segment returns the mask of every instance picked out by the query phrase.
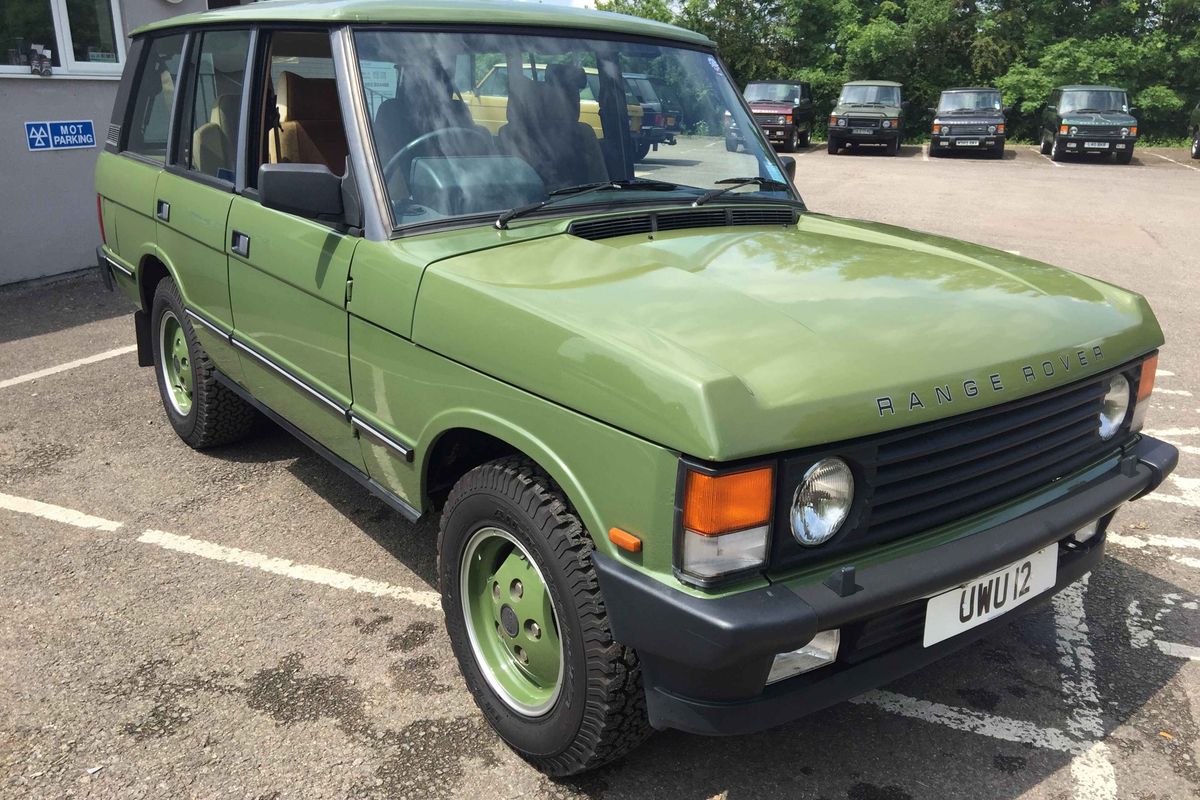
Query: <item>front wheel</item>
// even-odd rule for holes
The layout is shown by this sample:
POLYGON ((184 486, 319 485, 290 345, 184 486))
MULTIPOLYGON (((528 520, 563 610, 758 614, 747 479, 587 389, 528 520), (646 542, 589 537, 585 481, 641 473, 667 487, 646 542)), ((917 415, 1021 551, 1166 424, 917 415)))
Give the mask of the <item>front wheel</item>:
POLYGON ((1197 131, 1193 138, 1191 146, 1191 157, 1194 159, 1200 159, 1200 131, 1197 131))
POLYGON ((618 758, 641 743, 650 733, 640 668, 636 654, 613 640, 592 561, 593 542, 553 481, 526 459, 509 456, 470 470, 452 489, 443 512, 438 545, 441 600, 450 640, 466 684, 480 710, 506 743, 536 768, 554 777, 584 772, 618 758))
POLYGON ((795 152, 798 145, 798 137, 796 131, 793 129, 785 142, 781 144, 779 149, 783 152, 795 152))
POLYGON ((899 138, 897 138, 888 143, 886 151, 888 156, 895 156, 899 153, 901 144, 899 138))
POLYGON ((1116 163, 1124 165, 1130 164, 1132 161, 1134 153, 1132 149, 1123 152, 1119 152, 1115 154, 1116 163))
POLYGON ((1049 155, 1051 151, 1051 146, 1044 131, 1041 136, 1040 145, 1040 153, 1043 155, 1049 155))
POLYGON ((255 409, 215 379, 215 367, 198 339, 186 313, 177 287, 172 279, 165 278, 157 284, 151 308, 152 346, 156 376, 165 411, 175 432, 189 446, 200 449, 231 443, 243 438, 251 431, 258 416, 255 409))
POLYGON ((644 143, 637 145, 635 156, 635 161, 640 162, 646 159, 651 150, 651 143, 644 143))
POLYGON ((725 138, 725 147, 728 152, 737 152, 739 143, 737 137, 727 136, 725 138))
POLYGON ((811 144, 811 133, 809 130, 805 130, 799 137, 799 147, 804 148, 808 148, 811 144))
POLYGON ((1003 159, 1005 151, 1005 145, 1001 143, 993 149, 991 154, 992 158, 997 159, 1003 159))
POLYGON ((1065 160, 1066 156, 1065 149, 1061 146, 1060 141, 1058 136, 1054 136, 1050 149, 1050 159, 1056 162, 1061 162, 1065 160))
POLYGON ((838 145, 831 137, 827 143, 827 151, 829 155, 836 155, 839 149, 838 145))

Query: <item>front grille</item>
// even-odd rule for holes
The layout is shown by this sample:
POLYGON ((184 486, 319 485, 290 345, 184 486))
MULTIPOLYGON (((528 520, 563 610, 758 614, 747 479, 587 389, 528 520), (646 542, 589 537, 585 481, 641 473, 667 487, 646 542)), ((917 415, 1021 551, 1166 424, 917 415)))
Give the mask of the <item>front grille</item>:
POLYGON ((955 125, 949 126, 953 134, 958 135, 987 135, 987 125, 955 125))
POLYGON ((970 517, 1045 486, 1116 451, 1123 437, 1104 442, 1098 434, 1098 415, 1110 381, 1110 373, 1021 400, 942 421, 786 458, 782 464, 781 507, 775 523, 774 567, 788 567, 896 539, 970 517), (823 456, 835 454, 846 459, 855 470, 860 497, 845 530, 820 548, 801 548, 790 534, 790 500, 806 469, 823 456))
POLYGON ((1114 126, 1089 126, 1078 128, 1078 136, 1120 136, 1120 127, 1114 126))
POLYGON ((856 128, 874 128, 879 127, 881 120, 878 118, 852 118, 848 118, 848 126, 856 128))
POLYGON ((570 234, 593 241, 634 234, 649 234, 654 232, 707 227, 734 226, 790 226, 796 223, 798 216, 797 210, 790 207, 749 206, 741 208, 708 208, 653 212, 626 216, 591 219, 573 222, 567 230, 570 234))
POLYGON ((773 125, 785 124, 785 119, 783 116, 775 114, 763 114, 755 113, 754 116, 755 120, 760 124, 773 125))

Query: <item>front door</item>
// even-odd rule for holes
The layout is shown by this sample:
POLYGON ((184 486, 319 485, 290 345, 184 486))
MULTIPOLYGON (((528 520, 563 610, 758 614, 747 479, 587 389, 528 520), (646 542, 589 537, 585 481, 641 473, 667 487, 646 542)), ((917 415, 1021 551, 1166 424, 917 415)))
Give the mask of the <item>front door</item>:
POLYGON ((349 464, 363 470, 362 452, 349 424, 347 411, 351 403, 348 351, 347 287, 351 258, 359 239, 325 225, 261 206, 255 192, 259 162, 319 163, 341 175, 345 167, 345 130, 340 117, 328 31, 277 31, 260 34, 268 53, 255 104, 256 123, 250 127, 257 132, 247 192, 233 199, 223 237, 229 258, 229 283, 234 330, 246 386, 255 397, 349 464))

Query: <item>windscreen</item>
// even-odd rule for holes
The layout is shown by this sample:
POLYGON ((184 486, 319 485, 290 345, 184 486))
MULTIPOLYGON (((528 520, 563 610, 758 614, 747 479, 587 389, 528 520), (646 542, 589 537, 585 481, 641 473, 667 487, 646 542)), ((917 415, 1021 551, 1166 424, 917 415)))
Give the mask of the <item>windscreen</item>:
POLYGON ((848 105, 865 105, 900 106, 900 88, 894 86, 872 85, 847 85, 842 88, 839 104, 848 105))
POLYGON ((1093 113, 1116 112, 1128 113, 1129 108, 1126 93, 1118 90, 1070 90, 1063 92, 1059 109, 1059 113, 1093 113))
POLYGON ((744 96, 748 102, 790 103, 795 104, 799 102, 801 95, 800 87, 794 84, 778 83, 753 83, 746 86, 744 96))
POLYGON ((993 112, 1002 110, 1001 94, 997 91, 958 91, 942 93, 938 108, 938 114, 945 114, 969 112, 993 112))
POLYGON ((664 44, 509 32, 424 32, 369 29, 354 34, 375 152, 398 227, 491 214, 550 200, 541 213, 564 212, 587 205, 618 205, 651 202, 689 204, 713 188, 733 188, 720 199, 796 203, 791 187, 773 183, 787 180, 716 58, 707 52, 664 44), (648 77, 663 83, 678 102, 687 127, 669 143, 651 139, 649 112, 641 103, 658 101, 648 77), (752 182, 734 185, 723 181, 742 178, 752 182))

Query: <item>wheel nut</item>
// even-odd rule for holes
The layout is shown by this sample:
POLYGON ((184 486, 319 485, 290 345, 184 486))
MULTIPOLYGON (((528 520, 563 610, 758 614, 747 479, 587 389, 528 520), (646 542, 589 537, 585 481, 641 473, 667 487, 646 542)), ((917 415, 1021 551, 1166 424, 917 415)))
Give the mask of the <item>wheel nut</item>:
POLYGON ((515 655, 521 663, 526 664, 528 663, 528 657, 524 649, 517 645, 514 650, 515 655))
POLYGON ((514 599, 520 599, 523 594, 523 586, 520 580, 514 579, 511 584, 510 589, 512 595, 514 599))
POLYGON ((534 620, 528 620, 526 624, 526 629, 529 636, 534 639, 539 639, 541 634, 540 627, 534 620))
POLYGON ((492 596, 495 601, 500 601, 500 588, 498 582, 493 582, 492 589, 492 596))

